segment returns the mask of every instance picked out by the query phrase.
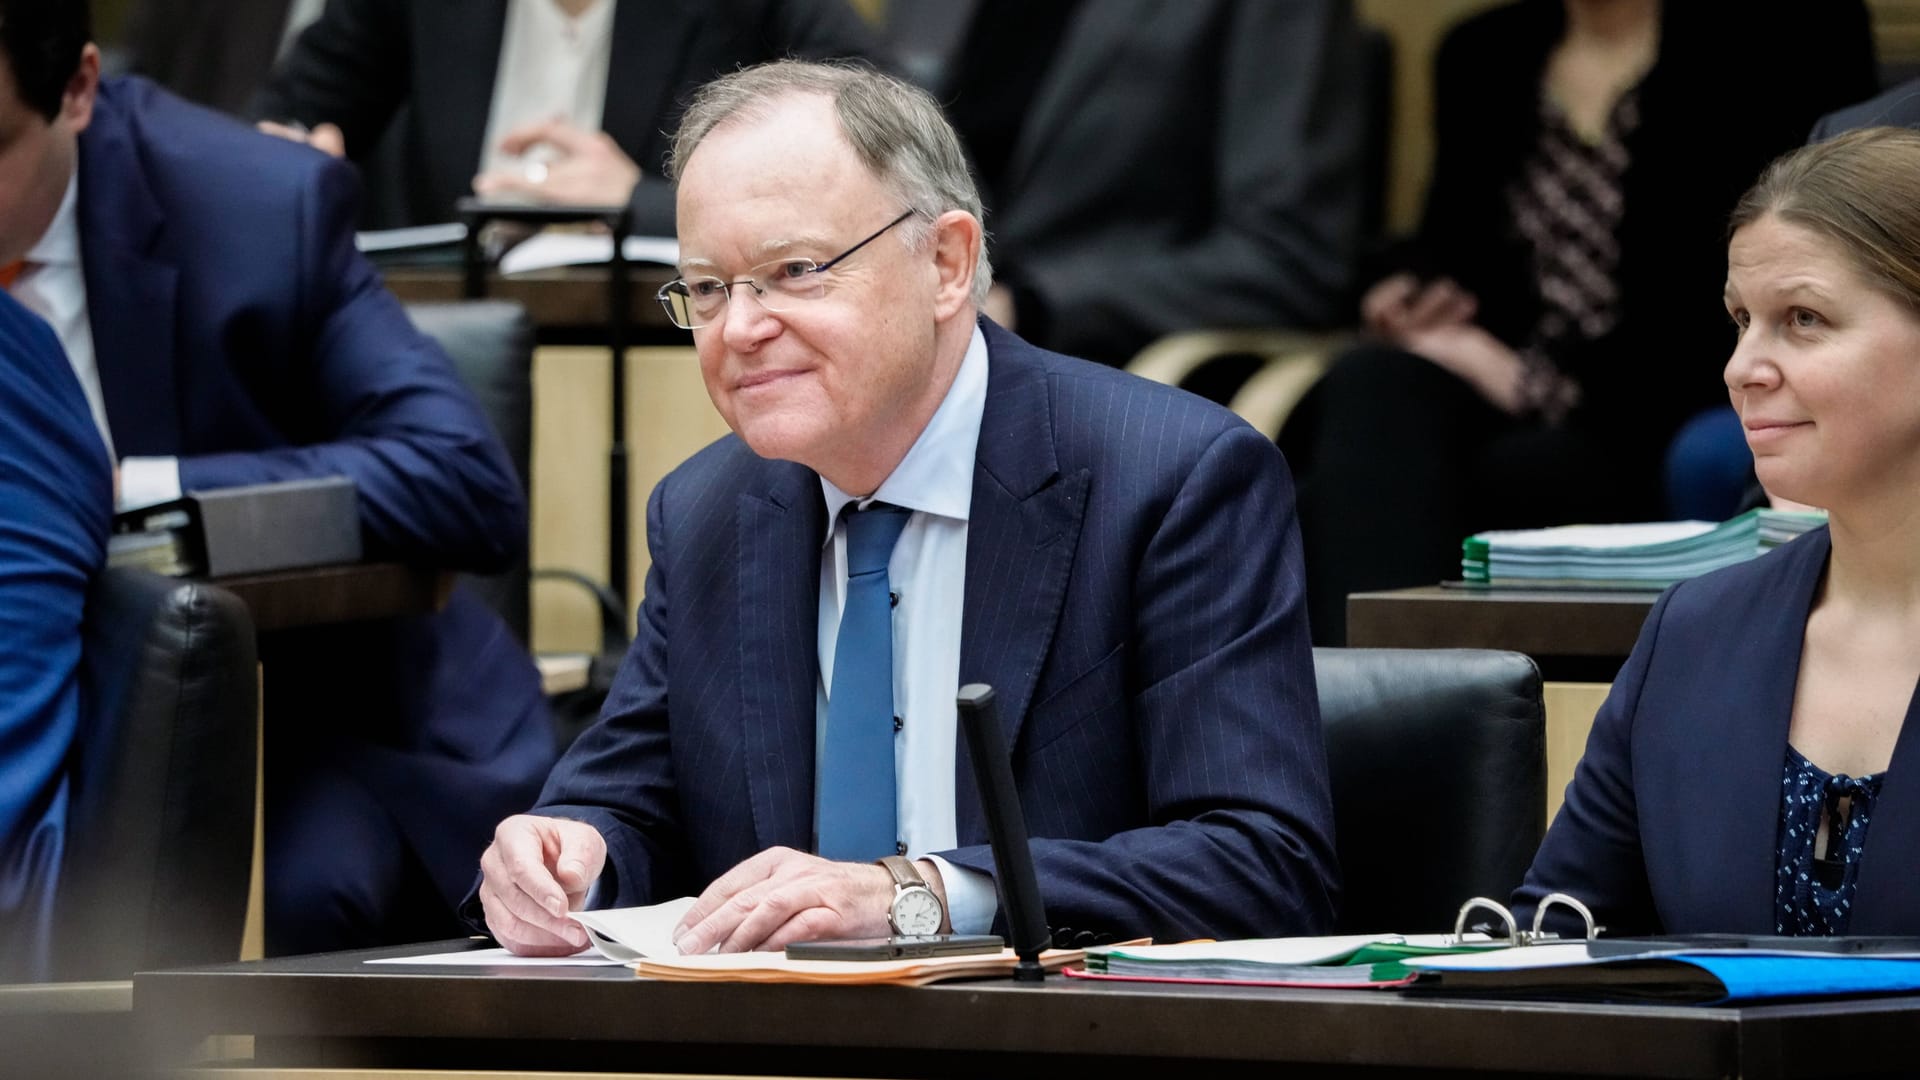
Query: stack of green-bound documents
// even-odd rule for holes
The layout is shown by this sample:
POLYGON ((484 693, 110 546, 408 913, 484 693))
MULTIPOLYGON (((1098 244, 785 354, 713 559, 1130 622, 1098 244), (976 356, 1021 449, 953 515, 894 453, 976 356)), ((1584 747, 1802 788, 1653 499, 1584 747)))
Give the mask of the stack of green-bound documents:
POLYGON ((1578 525, 1544 529, 1482 532, 1463 541, 1462 576, 1466 581, 1520 587, 1565 586, 1655 589, 1750 559, 1825 523, 1825 513, 1757 509, 1720 524, 1696 521, 1613 525, 1578 525))
POLYGON ((1385 987, 1406 984, 1416 975, 1403 960, 1506 948, 1506 944, 1472 933, 1463 941, 1444 934, 1379 934, 1341 936, 1194 942, 1166 945, 1118 945, 1087 950, 1084 971, 1068 973, 1080 977, 1149 981, 1204 982, 1315 987, 1385 987))

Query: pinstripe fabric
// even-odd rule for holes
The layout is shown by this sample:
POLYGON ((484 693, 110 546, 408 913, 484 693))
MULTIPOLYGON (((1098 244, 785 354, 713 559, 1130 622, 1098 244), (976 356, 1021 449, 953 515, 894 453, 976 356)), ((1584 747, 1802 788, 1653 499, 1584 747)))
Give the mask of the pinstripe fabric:
MULTIPOLYGON (((999 693, 1051 923, 1068 933, 1239 936, 1321 932, 1330 926, 1336 890, 1330 809, 1307 632, 1291 482, 1274 445, 1223 410, 1194 396, 1034 348, 988 323, 989 389, 976 464, 962 629, 961 682, 991 682, 999 693)), ((691 892, 767 845, 807 846, 811 832, 819 537, 826 526, 817 478, 795 464, 761 460, 732 436, 703 450, 658 485, 648 506, 651 567, 637 636, 603 715, 554 770, 538 811, 590 821, 607 837, 611 859, 602 902, 621 906, 691 892)), ((964 745, 956 749, 960 849, 940 854, 956 864, 992 872, 964 745)))

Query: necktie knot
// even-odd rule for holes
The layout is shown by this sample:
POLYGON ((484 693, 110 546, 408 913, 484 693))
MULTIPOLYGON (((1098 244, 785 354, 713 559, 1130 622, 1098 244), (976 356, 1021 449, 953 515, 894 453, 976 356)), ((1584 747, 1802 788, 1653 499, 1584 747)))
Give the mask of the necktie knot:
POLYGON ((911 513, 902 507, 876 502, 863 510, 854 510, 845 515, 848 539, 847 562, 849 577, 883 572, 887 569, 893 549, 911 513))

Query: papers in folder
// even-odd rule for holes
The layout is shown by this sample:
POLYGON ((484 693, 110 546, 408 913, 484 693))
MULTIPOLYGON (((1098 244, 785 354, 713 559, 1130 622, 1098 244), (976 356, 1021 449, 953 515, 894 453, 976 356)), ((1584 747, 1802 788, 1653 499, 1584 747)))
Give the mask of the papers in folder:
POLYGON ((1411 958, 1509 948, 1483 934, 1473 933, 1460 938, 1446 934, 1386 934, 1283 938, 1145 946, 1123 945, 1089 949, 1084 977, 1148 981, 1201 982, 1324 988, 1400 986, 1414 979, 1414 972, 1403 963, 1411 958))
MULTIPOLYGON (((696 982, 730 981, 846 985, 883 985, 916 986, 957 979, 1011 976, 1019 959, 1011 947, 996 954, 959 955, 892 961, 841 960, 795 960, 778 951, 697 955, 642 959, 633 965, 640 977, 669 981, 696 982)), ((1041 952, 1039 961, 1047 971, 1056 971, 1083 958, 1083 951, 1054 949, 1041 952)))
MULTIPOLYGON (((511 247, 499 260, 498 271, 505 275, 576 265, 602 265, 612 261, 612 237, 608 234, 547 229, 511 247)), ((621 248, 627 261, 672 265, 678 262, 678 243, 674 237, 628 236, 621 248)))
POLYGON ((1576 584, 1591 587, 1632 587, 1656 589, 1753 558, 1826 522, 1825 514, 1757 509, 1720 524, 1696 521, 1609 525, 1578 525, 1544 529, 1484 532, 1468 537, 1462 545, 1462 576, 1466 581, 1518 587, 1576 584))

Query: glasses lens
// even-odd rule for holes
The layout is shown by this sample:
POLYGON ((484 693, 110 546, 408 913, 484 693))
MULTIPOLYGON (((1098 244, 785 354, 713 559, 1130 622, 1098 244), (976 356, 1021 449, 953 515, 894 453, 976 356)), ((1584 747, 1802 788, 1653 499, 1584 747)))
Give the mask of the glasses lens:
POLYGON ((666 310, 674 324, 685 329, 692 329, 701 325, 701 321, 694 315, 686 283, 682 281, 674 281, 663 287, 657 294, 657 298, 666 310))
POLYGON ((795 303, 818 299, 825 294, 825 275, 818 272, 818 266, 812 259, 787 259, 772 262, 755 267, 750 275, 760 294, 758 299, 771 310, 783 310, 795 303))

